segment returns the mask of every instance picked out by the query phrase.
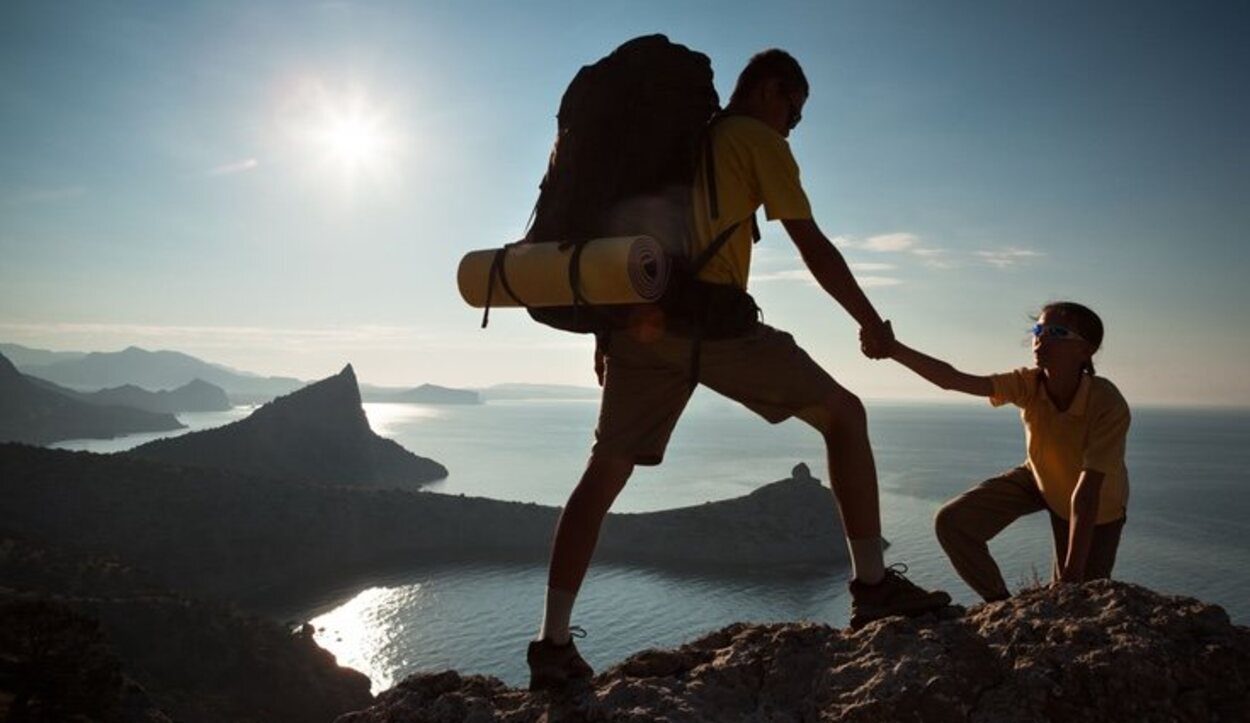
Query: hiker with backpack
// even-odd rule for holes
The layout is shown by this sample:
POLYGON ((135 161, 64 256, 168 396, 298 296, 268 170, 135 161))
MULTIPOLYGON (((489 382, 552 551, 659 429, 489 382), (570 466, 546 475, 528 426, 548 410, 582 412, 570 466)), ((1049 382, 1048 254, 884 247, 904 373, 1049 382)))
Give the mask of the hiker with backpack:
MULTIPOLYGON (((663 181, 679 180, 685 168, 684 211, 692 228, 686 274, 675 273, 672 292, 659 303, 603 315, 610 323, 597 328, 595 366, 603 394, 589 464, 559 517, 552 547, 544 614, 539 635, 527 648, 532 690, 557 689, 593 676, 572 640, 571 613, 594 550, 603 519, 636 465, 659 465, 673 429, 697 383, 744 404, 773 424, 797 416, 821 433, 826 443, 830 476, 847 537, 854 572, 850 584, 852 628, 891 615, 920 615, 949 604, 947 593, 922 589, 904 578, 905 567, 884 565, 876 472, 862 403, 808 356, 787 333, 759 322, 758 309, 746 290, 753 243, 758 237, 753 216, 762 205, 767 219, 780 221, 816 280, 860 325, 868 348, 889 348, 893 335, 854 279, 844 259, 816 224, 787 140, 801 119, 810 88, 798 62, 783 50, 768 50, 754 56, 742 72, 727 108, 718 114, 707 58, 655 36, 632 41, 598 64, 583 69, 561 103, 559 140, 544 184, 532 235, 538 240, 608 234, 605 227, 568 228, 570 213, 585 213, 592 202, 564 203, 564 214, 545 213, 562 203, 554 197, 564 176, 573 172, 560 164, 580 154, 583 163, 591 154, 583 143, 594 130, 577 128, 575 101, 590 93, 577 85, 595 72, 638 72, 647 49, 698 57, 707 67, 706 87, 712 94, 687 160, 680 142, 666 160, 677 169, 663 181)), ((689 96, 663 84, 679 74, 656 75, 645 91, 670 100, 689 96)), ((573 308, 574 317, 593 320, 602 310, 573 308)), ((645 99, 630 98, 628 107, 646 106, 645 99)), ((595 185, 588 181, 575 184, 581 190, 595 185)), ((620 153, 634 163, 638 153, 620 153)))

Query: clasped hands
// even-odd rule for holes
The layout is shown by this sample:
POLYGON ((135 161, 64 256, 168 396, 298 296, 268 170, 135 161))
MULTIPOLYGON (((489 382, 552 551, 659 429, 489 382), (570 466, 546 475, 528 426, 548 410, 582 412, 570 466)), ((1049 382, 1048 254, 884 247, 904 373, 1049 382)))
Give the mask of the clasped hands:
POLYGON ((895 339, 891 324, 888 320, 875 327, 864 326, 860 328, 859 337, 863 354, 871 359, 878 360, 890 357, 893 351, 895 339))

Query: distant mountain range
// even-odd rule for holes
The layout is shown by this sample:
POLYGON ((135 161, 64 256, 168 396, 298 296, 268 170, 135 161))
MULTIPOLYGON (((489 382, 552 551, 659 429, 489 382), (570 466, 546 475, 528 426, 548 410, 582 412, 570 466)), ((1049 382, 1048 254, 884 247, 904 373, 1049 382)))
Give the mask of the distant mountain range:
POLYGON ((68 439, 111 438, 131 433, 175 430, 184 427, 173 414, 148 411, 122 406, 93 403, 70 397, 24 375, 4 356, 0 354, 0 441, 11 441, 42 445, 68 439))
POLYGON ((393 441, 379 436, 370 429, 353 369, 349 364, 338 374, 267 403, 244 419, 221 427, 147 443, 125 453, 129 456, 168 463, 220 469, 276 479, 344 485, 373 485, 382 486, 415 485, 446 477, 447 469, 438 463, 411 453, 393 441))
POLYGON ((154 392, 130 385, 91 392, 77 391, 28 375, 27 379, 31 382, 74 399, 97 405, 124 406, 151 412, 176 414, 182 412, 224 411, 233 408, 229 398, 221 388, 198 379, 171 391, 162 390, 154 392))
MULTIPOLYGON (((24 373, 80 391, 90 391, 130 385, 150 390, 169 390, 184 386, 197 379, 221 388, 232 397, 270 398, 293 391, 304 385, 304 381, 286 377, 265 377, 206 362, 183 353, 171 351, 149 351, 133 346, 119 352, 93 352, 75 356, 64 353, 54 359, 46 355, 58 353, 16 347, 17 356, 33 361, 17 365, 24 373)), ((4 345, 5 349, 12 349, 17 345, 4 345)))
POLYGON ((430 404, 471 405, 481 404, 482 400, 479 392, 472 390, 453 389, 430 384, 424 384, 413 389, 399 390, 391 388, 361 385, 361 392, 363 401, 381 403, 409 403, 430 404))
MULTIPOLYGON (((301 388, 307 382, 289 377, 267 377, 209 362, 176 351, 149 351, 133 346, 119 352, 56 352, 10 344, 0 344, 0 350, 24 373, 79 392, 89 392, 126 386, 149 390, 173 390, 199 380, 222 388, 234 404, 260 403, 301 388)), ((598 399, 598 388, 569 385, 506 383, 475 389, 458 389, 426 384, 413 388, 360 385, 363 401, 374 402, 437 404, 479 404, 484 402, 547 399, 598 399)))

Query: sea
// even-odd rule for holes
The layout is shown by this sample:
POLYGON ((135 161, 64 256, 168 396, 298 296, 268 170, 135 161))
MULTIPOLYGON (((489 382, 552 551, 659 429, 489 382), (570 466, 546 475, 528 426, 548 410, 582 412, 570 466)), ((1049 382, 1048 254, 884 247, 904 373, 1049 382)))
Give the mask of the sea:
MULTIPOLYGON (((1132 495, 1114 576, 1171 595, 1191 596, 1222 606, 1238 625, 1250 622, 1250 410, 1151 408, 1134 408, 1127 457, 1132 495)), ((427 565, 415 560, 410 570, 320 593, 313 599, 275 601, 267 613, 277 621, 312 622, 318 642, 344 664, 368 674, 377 693, 413 673, 455 669, 464 674, 486 674, 517 686, 526 684, 525 647, 540 625, 546 577, 544 565, 492 564, 427 565)), ((608 564, 592 564, 572 620, 589 633, 578 646, 595 669, 603 669, 645 648, 677 646, 734 622, 809 621, 844 627, 848 617, 848 569, 730 574, 700 573, 608 564)), ((978 600, 954 573, 933 536, 932 517, 944 500, 1023 461, 1023 433, 1016 410, 971 404, 867 402, 871 438, 877 461, 887 564, 903 562, 918 585, 948 590, 958 604, 973 605, 978 600)), ((594 399, 493 400, 481 405, 364 404, 374 431, 447 466, 450 477, 425 488, 437 492, 562 506, 585 464, 598 409, 594 399)), ((817 433, 796 420, 773 426, 732 402, 700 389, 687 407, 661 467, 638 467, 613 511, 655 511, 741 496, 768 483, 789 477, 795 464, 805 463, 817 478, 828 479, 823 445, 817 433)), ((1012 589, 1049 580, 1052 560, 1050 529, 1044 513, 1020 519, 990 544, 1012 589)), ((167 434, 146 434, 112 440, 79 440, 55 446, 99 452, 119 451, 167 434)), ((252 408, 238 407, 230 411, 179 415, 191 432, 244 418, 252 408)))

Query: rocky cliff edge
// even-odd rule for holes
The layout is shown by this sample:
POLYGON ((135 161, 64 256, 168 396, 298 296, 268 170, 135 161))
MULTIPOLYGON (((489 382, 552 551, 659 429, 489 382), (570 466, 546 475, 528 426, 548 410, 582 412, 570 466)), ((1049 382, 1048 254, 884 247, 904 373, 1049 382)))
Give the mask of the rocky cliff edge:
POLYGON ((918 721, 1006 723, 1125 721, 1241 722, 1250 720, 1250 629, 1231 624, 1223 609, 1188 598, 1164 596, 1127 583, 1099 581, 1026 591, 1008 601, 974 607, 962 615, 878 621, 857 632, 811 623, 731 626, 674 650, 645 650, 597 676, 588 689, 556 697, 507 688, 497 679, 449 672, 411 676, 379 697, 372 708, 340 717, 336 723, 427 723, 600 721, 617 722, 843 721, 848 722, 918 721))

